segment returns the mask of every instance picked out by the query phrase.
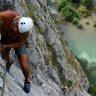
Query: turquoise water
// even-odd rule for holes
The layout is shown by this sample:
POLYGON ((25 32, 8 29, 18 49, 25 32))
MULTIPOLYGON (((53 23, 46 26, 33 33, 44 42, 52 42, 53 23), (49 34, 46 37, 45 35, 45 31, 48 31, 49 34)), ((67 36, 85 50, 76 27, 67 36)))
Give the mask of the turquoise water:
MULTIPOLYGON (((65 39, 68 43, 68 47, 74 54, 75 55, 80 58, 82 58, 86 59, 90 62, 96 62, 96 28, 93 27, 95 21, 96 21, 95 17, 96 19, 96 16, 92 15, 94 16, 87 18, 82 18, 80 22, 83 26, 83 29, 82 30, 77 28, 75 28, 77 27, 73 25, 68 23, 67 24, 62 21, 64 20, 61 20, 60 24, 60 28, 59 28, 61 32, 64 31, 64 36, 63 34, 64 41, 65 39), (86 21, 87 22, 91 23, 88 25, 86 25, 86 21)), ((58 14, 56 14, 56 12, 58 13, 56 8, 57 4, 56 2, 49 2, 50 8, 49 8, 51 12, 51 16, 54 20, 54 16, 55 18, 57 17, 58 19, 58 14)))
POLYGON ((81 58, 85 58, 86 59, 90 62, 91 62, 95 61, 96 63, 96 28, 93 27, 94 21, 94 19, 92 18, 86 18, 88 19, 83 19, 80 21, 83 26, 83 29, 79 29, 78 31, 78 28, 75 28, 77 27, 71 24, 69 24, 65 25, 65 29, 66 29, 64 32, 64 41, 65 39, 68 43, 68 48, 77 56, 81 58), (86 21, 87 22, 91 23, 88 25, 86 25, 86 21))
MULTIPOLYGON (((93 17, 86 18, 82 18, 80 21, 80 22, 83 26, 83 29, 81 29, 75 28, 77 27, 72 24, 62 20, 63 19, 60 19, 60 23, 58 24, 58 28, 61 32, 62 36, 64 39, 65 40, 67 41, 69 50, 71 50, 73 53, 75 55, 80 58, 82 58, 79 60, 84 61, 82 60, 86 61, 86 60, 89 62, 83 62, 83 64, 87 63, 86 66, 87 64, 86 68, 83 68, 83 65, 81 64, 83 69, 84 69, 86 73, 86 70, 88 70, 87 73, 88 71, 87 75, 90 82, 90 84, 96 84, 96 68, 95 70, 96 66, 96 28, 93 27, 95 21, 96 21, 95 17, 96 19, 96 16, 91 16, 93 17), (91 23, 88 25, 86 25, 86 21, 87 22, 91 23), (64 34, 64 35, 62 34, 63 32, 64 34)), ((55 2, 56 3, 52 3, 52 1, 49 5, 50 5, 50 9, 49 7, 51 13, 51 17, 54 21, 54 18, 61 18, 60 13, 59 15, 56 8, 57 3, 55 2), (51 3, 53 4, 51 6, 51 3), (57 11, 57 15, 56 13, 57 11)))

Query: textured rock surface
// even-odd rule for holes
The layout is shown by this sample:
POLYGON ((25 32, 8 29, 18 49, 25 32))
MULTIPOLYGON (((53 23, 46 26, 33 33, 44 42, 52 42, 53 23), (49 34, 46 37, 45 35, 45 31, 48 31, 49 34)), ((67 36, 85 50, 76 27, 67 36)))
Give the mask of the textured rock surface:
MULTIPOLYGON (((72 60, 74 60, 74 62, 70 62, 73 64, 70 64, 69 59, 70 58, 71 59, 71 54, 68 50, 67 46, 66 45, 64 41, 63 43, 60 37, 59 32, 57 27, 51 19, 49 14, 47 5, 46 0, 14 0, 14 2, 10 0, 7 0, 12 7, 10 8, 20 13, 21 16, 32 16, 32 17, 34 21, 34 26, 33 30, 30 31, 30 35, 28 39, 29 43, 29 48, 27 49, 28 53, 29 64, 31 71, 30 77, 31 83, 31 92, 28 94, 26 94, 23 90, 24 77, 21 71, 17 57, 13 54, 14 52, 14 50, 11 51, 11 57, 14 62, 9 73, 7 73, 7 79, 6 84, 5 95, 3 96, 64 96, 90 96, 87 92, 88 86, 89 88, 89 83, 82 69, 76 59, 72 55, 72 60), (61 90, 62 85, 65 86, 67 86, 66 93, 65 95, 63 93, 61 90)), ((0 72, 4 72, 2 59, 0 59, 0 72)), ((9 6, 8 9, 10 9, 9 6)), ((0 92, 1 94, 1 90, 0 92)))

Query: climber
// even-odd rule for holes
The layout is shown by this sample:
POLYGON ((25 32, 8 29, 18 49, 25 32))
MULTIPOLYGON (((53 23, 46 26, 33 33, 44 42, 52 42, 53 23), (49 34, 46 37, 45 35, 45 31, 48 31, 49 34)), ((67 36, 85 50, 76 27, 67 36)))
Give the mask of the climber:
POLYGON ((21 68, 25 78, 24 87, 24 91, 27 93, 31 92, 30 91, 30 79, 29 81, 30 70, 28 65, 28 61, 26 47, 25 45, 26 41, 27 37, 28 39, 29 31, 32 29, 33 25, 33 20, 31 18, 27 17, 22 17, 19 15, 20 14, 14 11, 2 11, 4 12, 0 12, 0 21, 3 22, 0 26, 1 36, 1 41, 0 52, 3 53, 4 50, 5 55, 4 57, 4 53, 3 55, 2 53, 3 60, 5 56, 5 59, 7 61, 6 66, 6 70, 9 71, 12 64, 12 62, 10 58, 10 50, 12 47, 15 51, 15 55, 16 54, 20 63, 21 68))

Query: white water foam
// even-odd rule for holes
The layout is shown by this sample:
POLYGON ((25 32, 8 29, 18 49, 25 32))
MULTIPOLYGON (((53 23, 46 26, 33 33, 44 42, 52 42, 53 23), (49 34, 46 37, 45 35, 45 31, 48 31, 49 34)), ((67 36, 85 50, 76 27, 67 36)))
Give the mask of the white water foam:
POLYGON ((77 57, 81 59, 81 60, 84 59, 82 60, 87 60, 88 62, 88 67, 93 66, 89 64, 93 63, 91 62, 96 62, 96 58, 93 58, 89 57, 89 55, 85 52, 82 53, 82 54, 77 57))

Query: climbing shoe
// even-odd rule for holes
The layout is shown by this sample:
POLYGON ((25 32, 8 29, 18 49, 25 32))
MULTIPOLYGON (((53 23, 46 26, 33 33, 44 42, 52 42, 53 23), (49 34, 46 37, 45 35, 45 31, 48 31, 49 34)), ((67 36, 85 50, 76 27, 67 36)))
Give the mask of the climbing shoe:
POLYGON ((30 82, 26 82, 25 81, 23 90, 27 93, 31 92, 30 91, 30 82))
POLYGON ((12 64, 6 63, 6 70, 9 72, 11 65, 12 64))

